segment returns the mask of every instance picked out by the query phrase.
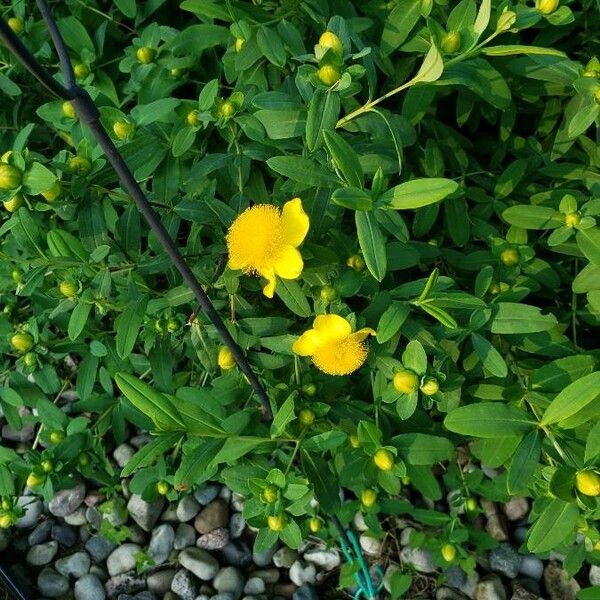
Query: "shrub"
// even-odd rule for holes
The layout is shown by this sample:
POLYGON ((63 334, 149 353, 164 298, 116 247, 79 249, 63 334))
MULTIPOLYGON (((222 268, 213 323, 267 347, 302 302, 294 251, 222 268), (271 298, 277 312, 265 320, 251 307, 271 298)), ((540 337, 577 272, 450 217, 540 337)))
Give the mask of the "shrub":
MULTIPOLYGON (((468 571, 491 541, 474 526, 479 498, 501 502, 520 494, 533 499, 527 548, 537 554, 560 550, 570 573, 599 558, 600 375, 597 335, 600 313, 599 159, 596 127, 600 110, 600 62, 588 54, 600 22, 594 3, 541 0, 535 7, 522 2, 404 0, 400 2, 219 3, 208 0, 184 0, 176 11, 164 3, 115 2, 107 15, 90 3, 56 5, 59 27, 68 40, 78 79, 99 105, 102 121, 268 392, 275 419, 264 420, 250 386, 127 194, 71 103, 47 99, 5 50, 1 50, 0 197, 6 209, 0 229, 3 261, 0 268, 2 377, 0 404, 6 422, 14 431, 33 424, 37 434, 30 448, 0 447, 1 527, 12 525, 19 512, 13 501, 26 484, 44 498, 84 477, 100 482, 111 497, 126 477, 133 493, 173 500, 206 480, 217 479, 245 497, 244 517, 257 529, 256 548, 268 548, 277 538, 296 548, 308 533, 330 539, 332 514, 347 524, 358 510, 375 536, 389 516, 407 515, 424 526, 418 541, 434 551, 438 565, 459 564, 468 571), (151 431, 154 437, 116 474, 107 456, 133 430, 151 431)), ((11 27, 44 63, 55 62, 38 16, 15 1, 11 27)))

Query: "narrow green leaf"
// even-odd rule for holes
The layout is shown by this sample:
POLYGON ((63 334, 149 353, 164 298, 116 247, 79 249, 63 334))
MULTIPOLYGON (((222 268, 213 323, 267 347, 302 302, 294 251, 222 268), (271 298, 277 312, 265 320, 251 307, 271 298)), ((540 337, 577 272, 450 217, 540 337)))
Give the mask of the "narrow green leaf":
POLYGON ((544 331, 554 328, 557 324, 557 318, 552 314, 541 314, 541 309, 535 306, 528 305, 509 302, 501 302, 496 305, 496 312, 491 322, 491 332, 498 334, 517 334, 532 333, 544 331))
POLYGON ((171 434, 162 435, 145 445, 133 455, 121 472, 121 478, 130 476, 136 469, 149 466, 159 457, 165 454, 168 450, 173 449, 181 438, 181 433, 169 433, 171 434))
POLYGON ((513 495, 525 493, 531 483, 540 458, 542 443, 542 436, 540 430, 533 430, 525 436, 517 448, 508 471, 507 484, 508 492, 513 495))
POLYGON ((354 187, 361 189, 364 183, 364 174, 358 156, 352 147, 344 140, 342 136, 334 131, 323 131, 323 137, 326 145, 336 167, 342 174, 348 185, 354 187))
POLYGON ((506 377, 508 371, 506 363, 502 356, 490 342, 477 333, 472 333, 471 340, 474 348, 485 369, 489 371, 493 375, 497 377, 506 377))
POLYGON ((576 505, 572 503, 568 503, 560 499, 554 499, 549 503, 531 528, 527 544, 530 551, 540 554, 555 549, 574 531, 579 513, 576 505))
POLYGON ((148 295, 142 295, 134 302, 128 304, 124 311, 115 319, 116 341, 116 346, 117 354, 122 358, 126 358, 132 351, 139 333, 144 317, 148 300, 148 295))
POLYGON ((410 209, 415 209, 439 202, 458 189, 458 183, 452 180, 443 178, 424 178, 422 179, 415 179, 398 185, 383 193, 378 201, 381 202, 382 208, 403 210, 410 209))
POLYGON ((515 436, 524 434, 532 430, 537 424, 533 418, 524 410, 517 407, 500 402, 485 402, 469 405, 456 408, 447 415, 444 421, 445 427, 452 432, 482 438, 503 438, 507 436, 515 436))
POLYGON ((382 281, 385 276, 387 268, 387 261, 385 241, 385 237, 378 225, 373 212, 356 212, 355 217, 358 239, 368 269, 375 279, 382 281))
POLYGON ((596 371, 581 378, 567 386, 565 389, 558 394, 547 408, 542 419, 542 424, 547 425, 560 422, 574 415, 596 399, 600 394, 600 371, 596 371))

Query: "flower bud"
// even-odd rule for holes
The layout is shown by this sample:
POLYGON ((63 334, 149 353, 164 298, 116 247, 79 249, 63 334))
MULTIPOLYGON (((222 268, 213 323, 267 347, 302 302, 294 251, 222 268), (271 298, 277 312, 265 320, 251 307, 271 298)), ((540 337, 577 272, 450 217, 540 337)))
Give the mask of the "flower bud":
POLYGON ((358 272, 362 272, 365 267, 365 262, 363 258, 359 255, 353 255, 348 258, 346 263, 348 267, 353 269, 358 272))
POLYGON ((591 496, 593 497, 600 496, 600 476, 593 471, 582 471, 576 474, 576 487, 579 492, 587 496, 591 496))
POLYGON ((226 119, 232 117, 236 111, 236 107, 233 102, 228 100, 223 102, 219 108, 219 116, 226 119))
POLYGON ((7 24, 14 33, 18 35, 24 31, 25 27, 24 20, 20 17, 12 17, 7 20, 7 24))
POLYGON ((377 492, 371 488, 367 488, 361 492, 360 499, 362 505, 366 508, 371 508, 375 503, 377 499, 377 492))
POLYGON ((277 501, 279 496, 279 492, 277 488, 273 485, 269 485, 264 488, 261 494, 261 498, 264 503, 269 504, 273 504, 277 501))
POLYGON ((241 38, 236 38, 234 44, 235 51, 238 53, 241 51, 245 43, 245 40, 241 38))
POLYGON ((517 249, 511 248, 507 248, 501 252, 500 257, 501 262, 506 266, 514 266, 518 264, 520 259, 519 253, 517 249))
POLYGON ((147 46, 144 46, 139 48, 136 52, 136 57, 139 63, 143 64, 147 64, 151 63, 154 59, 156 52, 154 49, 147 46))
POLYGON ((198 110, 191 110, 186 116, 186 120, 187 124, 193 127, 198 127, 201 123, 201 122, 199 118, 199 114, 198 110))
POLYGON ((12 165, 4 163, 0 163, 0 190, 12 190, 17 188, 21 185, 22 177, 22 172, 16 167, 12 165))
POLYGON ((310 532, 315 534, 319 532, 321 529, 322 525, 322 521, 317 517, 312 517, 308 522, 308 527, 310 532))
POLYGON ((445 34, 442 38, 441 43, 441 47, 442 51, 448 54, 454 53, 459 50, 461 43, 461 37, 459 32, 455 31, 450 31, 445 34))
POLYGON ((34 471, 32 471, 28 476, 26 481, 26 485, 30 488, 34 488, 44 483, 46 479, 46 474, 40 474, 34 471))
POLYGON ((235 367, 236 363, 233 355, 230 349, 226 346, 222 346, 219 350, 218 355, 218 363, 219 367, 223 370, 229 370, 235 367))
POLYGON ((407 370, 405 371, 401 371, 395 374, 393 380, 393 387, 400 393, 405 394, 409 394, 414 392, 418 389, 419 383, 417 375, 411 371, 407 370))
POLYGON ((156 485, 156 489, 158 494, 162 496, 164 496, 168 494, 171 488, 171 487, 167 481, 161 480, 156 485))
POLYGON ((307 427, 313 424, 315 420, 315 414, 312 410, 308 409, 302 409, 299 413, 298 417, 299 421, 303 426, 307 427))
POLYGON ((29 352, 24 355, 23 360, 24 363, 26 367, 30 368, 34 367, 37 363, 37 355, 33 352, 29 352))
POLYGON ((357 435, 353 434, 349 436, 349 442, 352 448, 356 449, 360 447, 360 441, 357 435))
POLYGON ((73 156, 68 161, 68 166, 71 171, 76 174, 83 177, 89 174, 91 170, 91 164, 89 160, 83 157, 79 156, 73 156))
POLYGON ((394 455, 388 450, 384 448, 380 448, 373 457, 373 461, 379 470, 384 471, 390 471, 394 466, 394 455))
POLYGON ((65 435, 63 431, 59 430, 55 430, 50 433, 50 434, 49 438, 51 443, 54 444, 58 444, 64 440, 65 439, 65 435))
POLYGON ((45 191, 40 193, 48 203, 52 203, 57 200, 60 196, 62 192, 62 187, 60 181, 56 180, 52 185, 52 186, 45 191))
POLYGON ((320 298, 322 301, 327 303, 331 302, 337 298, 337 292, 333 286, 329 285, 324 285, 319 292, 320 298))
POLYGON ((316 394, 317 390, 317 386, 313 383, 307 383, 309 384, 305 384, 302 388, 302 392, 307 396, 310 397, 314 397, 316 394))
POLYGON ((545 15, 549 15, 556 11, 559 5, 559 0, 536 0, 536 7, 541 13, 545 15))
POLYGON ((73 67, 74 74, 77 79, 85 79, 90 73, 90 69, 86 64, 82 63, 76 63, 73 67))
POLYGON ((74 119, 76 116, 76 111, 74 106, 72 102, 70 101, 66 101, 62 103, 62 112, 64 116, 70 119, 74 119))
POLYGON ((326 86, 331 86, 339 80, 341 76, 340 72, 335 66, 331 65, 323 65, 318 69, 317 74, 318 79, 326 86))
POLYGON ((441 554, 443 558, 446 562, 452 562, 456 557, 457 552, 455 546, 451 544, 447 543, 442 546, 441 550, 441 554))
POLYGON ((278 532, 282 531, 285 527, 287 523, 287 518, 283 513, 278 515, 271 515, 267 517, 267 522, 269 529, 273 531, 278 532))
POLYGON ((14 349, 19 352, 23 354, 27 352, 32 348, 34 344, 34 340, 32 335, 27 332, 22 331, 15 334, 11 337, 10 342, 14 349))
POLYGON ((22 194, 16 194, 11 198, 3 202, 3 206, 8 212, 12 213, 19 209, 23 205, 24 201, 22 194))
POLYGON ((509 10, 505 10, 499 17, 496 26, 496 31, 499 32, 508 31, 514 24, 516 22, 517 16, 515 12, 509 10))
POLYGON ((69 281, 61 281, 59 285, 59 290, 61 294, 70 299, 74 299, 77 295, 79 290, 79 286, 73 282, 69 281))
POLYGON ((434 378, 429 377, 424 380, 420 388, 422 393, 427 396, 431 396, 436 394, 439 390, 439 385, 438 381, 434 378))
POLYGON ((113 125, 113 131, 116 137, 120 140, 125 140, 133 136, 135 132, 135 125, 129 121, 123 120, 118 120, 113 125))
POLYGON ((569 228, 573 228, 580 224, 581 219, 580 214, 577 212, 572 212, 567 214, 566 214, 564 219, 565 221, 565 226, 569 228))
POLYGON ((320 37, 318 42, 321 47, 327 50, 331 50, 333 53, 339 57, 343 57, 344 51, 343 45, 339 37, 334 33, 330 31, 325 31, 320 37))

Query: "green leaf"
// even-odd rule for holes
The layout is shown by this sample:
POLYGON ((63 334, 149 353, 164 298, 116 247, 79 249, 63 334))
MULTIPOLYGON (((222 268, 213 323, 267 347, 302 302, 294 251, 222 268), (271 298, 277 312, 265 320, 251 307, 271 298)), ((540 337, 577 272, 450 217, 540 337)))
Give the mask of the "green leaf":
POLYGON ((281 110, 263 109, 265 110, 259 110, 253 114, 263 125, 270 139, 275 140, 287 139, 297 137, 301 137, 305 130, 306 126, 305 114, 303 111, 291 109, 281 110))
POLYGON ((381 282, 385 276, 387 268, 386 245, 385 237, 380 228, 373 212, 355 212, 355 217, 358 239, 367 267, 374 278, 381 282))
POLYGON ((258 29, 257 36, 257 43, 260 50, 269 61, 276 66, 283 67, 286 62, 286 54, 284 46, 279 35, 272 29, 264 26, 263 26, 258 29))
POLYGON ((210 467, 216 454, 220 451, 224 443, 223 439, 212 439, 199 441, 192 439, 185 443, 183 447, 183 456, 179 467, 175 473, 174 482, 175 486, 191 489, 193 485, 198 485, 211 478, 216 473, 217 467, 210 467))
POLYGON ((306 318, 310 317, 312 313, 309 303, 300 286, 297 281, 293 280, 279 279, 275 289, 275 293, 293 313, 301 317, 306 318))
POLYGON ((323 135, 325 143, 336 167, 342 174, 348 185, 354 187, 361 189, 364 183, 364 174, 358 156, 352 147, 342 137, 342 136, 334 131, 324 131, 323 135))
POLYGON ((415 209, 439 202, 458 189, 458 183, 452 180, 443 178, 426 178, 422 179, 415 179, 398 185, 383 193, 379 199, 383 208, 403 210, 410 209, 415 209))
POLYGON ((38 162, 34 162, 28 170, 24 174, 22 182, 26 192, 33 195, 36 195, 46 191, 56 182, 57 178, 54 173, 38 162))
POLYGON ((525 45, 498 45, 496 46, 489 46, 482 49, 483 53, 489 56, 511 56, 520 54, 531 55, 540 55, 549 56, 566 57, 565 53, 559 50, 553 48, 525 45))
POLYGON ((335 185, 337 179, 328 171, 312 160, 298 156, 275 156, 266 161, 268 166, 277 173, 296 182, 304 184, 308 187, 312 186, 317 187, 321 186, 328 187, 335 185))
POLYGON ((500 402, 485 402, 477 404, 473 404, 456 408, 447 415, 444 421, 445 427, 452 432, 475 437, 486 438, 503 438, 507 436, 515 436, 525 434, 534 428, 537 424, 527 411, 514 406, 500 402))
POLYGON ((490 20, 491 12, 491 0, 482 0, 477 16, 473 25, 473 30, 476 35, 479 36, 484 32, 488 25, 490 20))
POLYGON ((335 190, 331 197, 333 203, 348 209, 359 211, 367 211, 372 210, 373 204, 370 194, 367 192, 358 188, 352 187, 343 187, 335 190))
POLYGON ((117 373, 115 376, 115 382, 123 394, 138 410, 150 418, 159 430, 168 431, 170 430, 185 431, 186 428, 180 414, 166 395, 156 391, 151 387, 134 376, 127 373, 117 373))
POLYGON ((345 442, 348 436, 342 431, 333 430, 321 433, 305 439, 303 443, 303 449, 310 452, 323 452, 337 448, 345 442))
POLYGON ((593 372, 596 364, 596 360, 592 356, 581 354, 556 359, 543 365, 534 371, 530 378, 531 389, 557 393, 563 390, 567 385, 580 378, 593 372))
POLYGON ((541 421, 543 425, 547 425, 560 422, 574 415, 596 399, 600 394, 600 371, 596 371, 579 379, 569 385, 557 395, 545 411, 541 421))
POLYGON ((131 19, 135 17, 137 11, 136 0, 115 0, 115 4, 120 11, 127 17, 131 19))
POLYGON ((243 456, 247 454, 259 446, 269 442, 266 438, 248 436, 244 437, 238 436, 226 439, 222 448, 213 459, 212 463, 216 465, 225 462, 229 463, 234 462, 243 456))
POLYGON ((92 304, 84 302, 78 302, 72 312, 69 321, 67 331, 68 335, 71 340, 76 340, 82 332, 86 324, 92 308, 92 304))
POLYGON ((7 466, 0 464, 0 496, 7 497, 11 497, 15 495, 15 488, 13 475, 7 466))
POLYGON ((134 107, 131 111, 131 115, 138 126, 147 125, 153 123, 171 119, 173 113, 181 101, 176 98, 163 98, 147 104, 140 104, 134 107))
POLYGON ((334 129, 339 115, 340 107, 340 99, 339 94, 328 90, 316 89, 310 101, 306 123, 306 147, 312 152, 322 146, 323 142, 323 132, 334 129))
POLYGON ((409 304, 397 302, 392 302, 392 303, 381 316, 377 328, 377 341, 382 344, 388 341, 399 331, 410 312, 409 304))
POLYGON ((284 432, 285 428, 291 421, 295 419, 295 415, 294 411, 295 407, 295 398, 296 394, 292 393, 283 403, 275 415, 271 425, 270 431, 271 437, 279 437, 284 432))
POLYGON ((517 187, 527 171, 528 162, 524 159, 517 159, 508 165, 508 166, 498 177, 494 189, 495 194, 499 198, 504 198, 510 195, 517 187))
POLYGON ((454 446, 447 438, 421 433, 408 433, 398 435, 393 438, 393 444, 398 448, 400 456, 408 463, 412 465, 428 465, 449 460, 454 456, 454 446))
POLYGON ((284 529, 280 532, 279 536, 282 541, 289 547, 293 549, 298 549, 301 545, 303 541, 304 537, 298 525, 295 520, 290 520, 284 529))
POLYGON ((585 451, 585 455, 584 459, 586 463, 591 464, 600 454, 600 421, 598 421, 591 429, 588 434, 586 442, 585 451))
POLYGON ((119 316, 115 319, 116 341, 116 350, 118 355, 122 358, 126 358, 132 351, 139 333, 144 317, 148 301, 148 295, 141 295, 135 302, 131 302, 119 316))
POLYGON ((57 24, 60 32, 67 45, 81 55, 84 50, 95 56, 95 49, 94 44, 81 21, 77 18, 73 16, 69 16, 58 20, 57 24))
POLYGON ((169 433, 171 434, 161 435, 139 449, 128 461, 126 465, 121 472, 121 478, 129 476, 137 469, 149 466, 155 462, 159 457, 164 455, 168 451, 174 448, 181 438, 181 433, 169 433))
POLYGON ((396 5, 386 17, 381 40, 381 50, 384 55, 388 55, 404 43, 419 20, 421 13, 421 0, 405 0, 400 4, 396 5))
POLYGON ((595 265, 600 265, 600 228, 596 227, 594 227, 587 229, 580 229, 577 233, 577 243, 580 249, 589 261, 595 265))
POLYGON ((417 340, 411 340, 407 345, 402 355, 402 363, 404 367, 413 371, 420 376, 424 375, 427 369, 427 355, 421 343, 417 340))
POLYGON ((508 470, 507 485, 509 493, 514 495, 526 493, 529 485, 531 484, 535 471, 540 459, 542 443, 542 433, 538 430, 534 430, 527 434, 522 440, 517 448, 510 466, 508 470))
POLYGON ((471 340, 476 353, 481 361, 485 369, 489 371, 493 375, 497 377, 506 377, 508 371, 506 363, 502 356, 488 340, 476 333, 471 333, 471 340))
POLYGON ((306 475, 314 489, 315 497, 325 512, 330 514, 335 512, 340 506, 339 491, 339 485, 336 477, 332 472, 327 462, 322 458, 315 454, 304 451, 302 453, 302 462, 306 475))
POLYGON ((496 305, 496 312, 491 321, 491 332, 498 334, 521 334, 545 331, 552 329, 557 325, 557 318, 552 314, 543 315, 540 308, 534 306, 509 302, 501 302, 496 305))
POLYGON ((559 499, 553 499, 549 503, 534 524, 530 531, 529 537, 527 541, 527 546, 530 551, 539 554, 553 550, 566 540, 567 537, 574 532, 579 512, 576 505, 559 499))
POLYGON ((559 212, 549 207, 534 205, 517 205, 507 208, 502 214, 503 219, 512 225, 526 229, 542 230, 549 229, 554 229, 564 224, 564 216, 559 212))
POLYGON ((414 78, 414 80, 422 83, 433 82, 439 79, 443 73, 444 65, 442 57, 435 44, 432 39, 429 49, 419 70, 414 78))

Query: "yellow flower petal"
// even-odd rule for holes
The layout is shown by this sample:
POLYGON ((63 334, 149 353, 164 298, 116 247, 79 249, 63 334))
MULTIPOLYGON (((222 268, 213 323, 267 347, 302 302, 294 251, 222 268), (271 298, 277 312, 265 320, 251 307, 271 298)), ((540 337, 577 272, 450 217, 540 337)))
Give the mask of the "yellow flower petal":
POLYGON ((269 269, 261 272, 260 274, 267 279, 267 283, 263 289, 263 294, 269 298, 273 298, 275 290, 276 282, 275 274, 273 269, 269 269))
POLYGON ((294 343, 292 347, 293 352, 301 356, 312 356, 322 344, 322 339, 318 331, 311 329, 301 335, 294 343))
POLYGON ((301 275, 303 267, 303 260, 299 251, 295 248, 291 246, 287 246, 282 251, 274 264, 275 274, 284 279, 296 279, 301 275))
POLYGON ((351 334, 351 325, 346 319, 338 315, 332 314, 325 315, 319 315, 314 319, 313 328, 319 331, 324 341, 333 341, 343 339, 351 334))
POLYGON ((300 198, 294 198, 284 204, 281 217, 285 242, 297 248, 303 241, 307 234, 309 227, 309 218, 304 211, 300 198))

